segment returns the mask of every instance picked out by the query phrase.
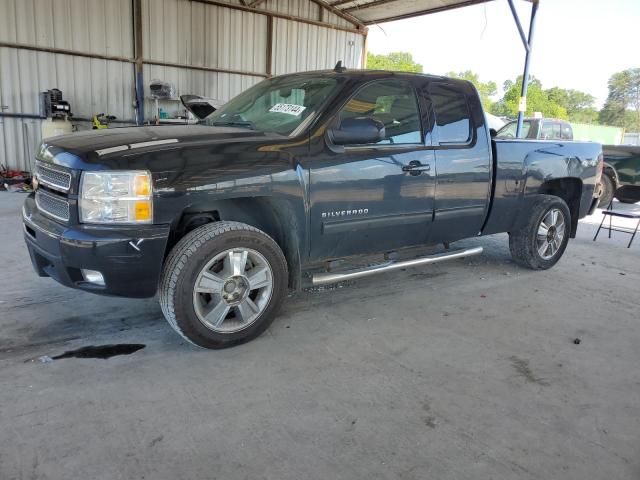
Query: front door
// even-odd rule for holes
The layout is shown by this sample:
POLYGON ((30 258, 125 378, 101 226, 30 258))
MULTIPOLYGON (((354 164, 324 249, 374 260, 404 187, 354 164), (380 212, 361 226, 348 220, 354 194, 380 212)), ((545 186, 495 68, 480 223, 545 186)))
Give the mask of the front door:
POLYGON ((385 124, 385 137, 376 143, 364 145, 348 145, 329 154, 316 157, 310 161, 310 203, 311 259, 337 258, 356 254, 388 251, 401 247, 425 243, 433 217, 435 167, 433 150, 425 144, 417 98, 413 85, 401 80, 381 80, 366 84, 358 90, 340 111, 337 123, 349 118, 369 116, 385 124))

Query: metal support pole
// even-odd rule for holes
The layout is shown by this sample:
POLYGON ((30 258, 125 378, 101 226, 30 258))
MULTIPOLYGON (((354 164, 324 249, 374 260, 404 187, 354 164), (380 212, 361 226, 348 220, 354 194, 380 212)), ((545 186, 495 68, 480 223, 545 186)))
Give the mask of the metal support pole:
POLYGON ((514 5, 513 0, 507 0, 513 17, 524 47, 526 51, 529 51, 529 45, 518 15, 514 5))
MULTIPOLYGON (((516 138, 521 138, 521 134, 524 116, 527 109, 527 95, 529 79, 529 69, 532 50, 532 46, 536 15, 538 7, 538 0, 532 0, 532 5, 531 14, 526 51, 521 94, 519 104, 516 134, 516 138)), ((513 1, 509 0, 511 7, 513 1)), ((517 23, 519 25, 518 20, 517 23)))
POLYGON ((267 30, 266 53, 266 68, 265 68, 267 76, 269 77, 273 75, 273 57, 272 59, 273 51, 273 17, 269 16, 267 19, 267 30))
POLYGON ((143 44, 142 21, 142 4, 141 0, 133 0, 132 4, 133 8, 133 24, 134 46, 134 55, 135 59, 134 68, 134 74, 136 101, 136 121, 137 125, 144 125, 144 90, 143 67, 143 44))

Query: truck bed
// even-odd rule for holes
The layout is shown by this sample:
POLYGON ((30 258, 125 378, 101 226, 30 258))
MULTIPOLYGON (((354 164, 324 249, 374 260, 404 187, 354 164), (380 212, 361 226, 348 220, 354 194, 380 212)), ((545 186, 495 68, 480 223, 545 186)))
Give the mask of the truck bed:
POLYGON ((533 195, 540 193, 548 193, 564 182, 572 182, 576 184, 575 198, 568 198, 567 202, 571 208, 574 222, 587 215, 594 202, 598 159, 602 152, 600 144, 591 142, 512 139, 492 139, 493 168, 493 192, 489 212, 482 233, 487 234, 509 231, 519 225, 518 220, 528 216, 518 214, 529 207, 528 200, 533 195))

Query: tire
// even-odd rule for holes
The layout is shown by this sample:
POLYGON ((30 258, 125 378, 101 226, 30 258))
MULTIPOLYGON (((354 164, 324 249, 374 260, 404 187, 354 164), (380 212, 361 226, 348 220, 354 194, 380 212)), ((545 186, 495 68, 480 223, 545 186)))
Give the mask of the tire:
POLYGON ((605 208, 609 205, 612 200, 614 196, 615 190, 615 184, 613 179, 607 174, 603 173, 601 178, 602 188, 602 193, 598 205, 599 208, 605 208))
POLYGON ((164 316, 175 331, 192 344, 205 348, 218 349, 238 345, 252 340, 265 331, 272 322, 287 293, 288 277, 287 262, 281 250, 274 240, 265 233, 251 226, 237 222, 223 221, 208 224, 191 231, 176 244, 167 257, 160 281, 160 303, 164 316))
POLYGON ((561 198, 549 195, 539 195, 532 208, 531 213, 526 225, 518 231, 511 232, 509 238, 509 245, 512 257, 516 263, 525 267, 538 270, 548 269, 555 265, 562 256, 566 248, 570 236, 571 218, 568 206, 561 198), (556 215, 556 221, 551 225, 554 211, 556 215), (541 251, 545 244, 545 239, 548 245, 546 250, 541 251), (543 220, 547 226, 552 228, 543 227, 543 220))
POLYGON ((615 198, 622 203, 631 204, 638 203, 639 201, 636 195, 629 196, 625 195, 629 189, 640 188, 640 185, 630 185, 628 186, 623 186, 616 190, 615 194, 615 198))

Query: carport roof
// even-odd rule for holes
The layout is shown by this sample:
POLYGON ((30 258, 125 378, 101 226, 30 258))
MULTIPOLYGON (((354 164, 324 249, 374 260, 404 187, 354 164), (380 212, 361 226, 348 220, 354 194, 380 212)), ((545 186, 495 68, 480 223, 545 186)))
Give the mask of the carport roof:
POLYGON ((492 0, 337 0, 328 2, 331 7, 343 13, 351 16, 363 24, 367 25, 408 18, 479 4, 487 2, 492 0))

